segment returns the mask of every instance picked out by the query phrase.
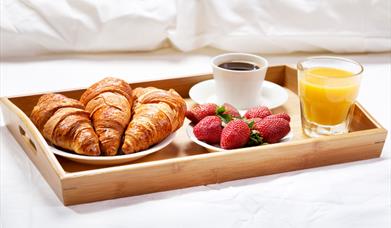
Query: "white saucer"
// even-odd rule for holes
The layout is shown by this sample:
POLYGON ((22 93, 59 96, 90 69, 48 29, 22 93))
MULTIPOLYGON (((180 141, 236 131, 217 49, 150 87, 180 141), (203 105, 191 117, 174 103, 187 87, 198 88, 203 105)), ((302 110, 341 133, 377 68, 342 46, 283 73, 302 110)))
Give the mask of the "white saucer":
POLYGON ((126 155, 104 156, 92 156, 80 155, 62 150, 53 146, 49 144, 49 146, 53 153, 79 163, 89 164, 96 165, 114 165, 133 161, 141 158, 148 155, 156 152, 162 149, 171 143, 177 133, 175 132, 169 135, 169 136, 159 143, 145 150, 126 155))
MULTIPOLYGON (((188 136, 192 141, 201 146, 205 148, 210 152, 225 151, 227 150, 223 149, 218 145, 211 145, 197 139, 193 132, 193 127, 191 124, 187 124, 189 125, 186 128, 186 132, 188 136)), ((278 143, 281 143, 289 141, 293 138, 293 134, 292 129, 285 137, 281 139, 278 143)), ((263 146, 267 146, 265 145, 259 145, 255 147, 263 146)))
MULTIPOLYGON (((288 97, 288 92, 282 87, 276 84, 269 81, 264 81, 262 85, 262 91, 260 92, 261 100, 262 100, 260 105, 266 106, 271 109, 278 107, 282 105, 287 101, 288 97)), ((195 85, 190 89, 189 94, 190 98, 197 103, 201 104, 206 103, 217 103, 217 98, 215 92, 215 81, 212 79, 210 80, 203 81, 195 85)))

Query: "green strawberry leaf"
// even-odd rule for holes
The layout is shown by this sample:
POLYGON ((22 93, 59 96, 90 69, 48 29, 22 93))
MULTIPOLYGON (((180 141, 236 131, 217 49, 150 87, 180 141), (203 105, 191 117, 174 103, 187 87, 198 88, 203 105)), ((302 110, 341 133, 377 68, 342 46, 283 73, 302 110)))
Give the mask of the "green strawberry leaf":
POLYGON ((232 116, 233 115, 223 113, 226 111, 224 106, 221 106, 217 108, 216 111, 216 115, 221 118, 223 122, 227 123, 231 121, 233 119, 232 116))
POLYGON ((228 114, 219 114, 221 115, 217 115, 222 119, 223 122, 227 123, 231 121, 232 120, 232 116, 228 114))
POLYGON ((254 146, 258 145, 263 144, 263 138, 258 134, 260 133, 255 132, 251 132, 250 138, 248 144, 247 142, 247 146, 254 146))
POLYGON ((252 129, 255 122, 253 120, 247 123, 250 129, 252 129))
POLYGON ((224 106, 219 106, 216 110, 216 115, 218 115, 222 114, 226 111, 224 106))

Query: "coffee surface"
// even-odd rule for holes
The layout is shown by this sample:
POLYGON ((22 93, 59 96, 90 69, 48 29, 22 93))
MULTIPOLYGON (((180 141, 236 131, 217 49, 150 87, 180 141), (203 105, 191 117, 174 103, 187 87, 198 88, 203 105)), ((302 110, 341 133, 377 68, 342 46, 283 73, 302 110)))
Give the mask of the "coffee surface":
POLYGON ((236 61, 238 62, 229 62, 223 63, 218 65, 218 67, 225 69, 239 71, 251 71, 259 69, 259 68, 260 67, 255 64, 247 62, 242 62, 236 61))

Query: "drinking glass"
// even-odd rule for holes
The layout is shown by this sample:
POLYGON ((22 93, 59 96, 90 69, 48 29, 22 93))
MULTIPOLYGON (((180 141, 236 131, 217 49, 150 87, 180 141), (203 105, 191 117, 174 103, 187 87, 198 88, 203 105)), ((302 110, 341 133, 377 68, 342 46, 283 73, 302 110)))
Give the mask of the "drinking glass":
POLYGON ((358 94, 363 68, 359 63, 349 59, 337 57, 323 56, 313 57, 301 61, 297 64, 298 74, 298 88, 300 101, 302 125, 304 133, 310 137, 318 137, 324 135, 331 135, 347 133, 349 130, 349 124, 353 115, 354 104, 358 94))

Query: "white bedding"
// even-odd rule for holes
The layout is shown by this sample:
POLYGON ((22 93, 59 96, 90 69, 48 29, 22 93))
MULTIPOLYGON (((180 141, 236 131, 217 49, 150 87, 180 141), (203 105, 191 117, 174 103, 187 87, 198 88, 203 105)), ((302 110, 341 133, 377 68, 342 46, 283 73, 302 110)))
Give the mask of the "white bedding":
POLYGON ((284 53, 297 51, 368 52, 391 51, 391 2, 387 0, 362 1, 358 0, 346 1, 335 0, 325 1, 298 0, 294 1, 285 0, 277 1, 268 0, 260 1, 253 0, 247 1, 170 0, 145 1, 137 0, 101 1, 89 0, 58 0, 54 1, 36 0, 2 0, 0 27, 2 56, 22 56, 56 52, 87 52, 136 51, 151 50, 171 45, 185 52, 206 46, 232 51, 267 53, 284 53))

